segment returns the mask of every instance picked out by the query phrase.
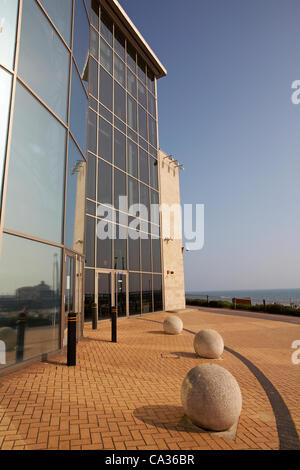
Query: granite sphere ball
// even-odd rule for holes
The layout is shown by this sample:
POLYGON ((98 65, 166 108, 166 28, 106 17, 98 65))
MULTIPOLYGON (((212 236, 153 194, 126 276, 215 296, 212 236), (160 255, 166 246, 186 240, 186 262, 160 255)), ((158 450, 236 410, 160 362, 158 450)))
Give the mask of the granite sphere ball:
POLYGON ((164 332, 168 334, 171 334, 176 335, 181 333, 183 328, 183 323, 181 319, 179 317, 175 316, 169 316, 164 320, 163 324, 164 332))
POLYGON ((0 340, 4 342, 6 351, 10 351, 14 349, 16 347, 17 339, 17 334, 15 330, 9 327, 4 327, 0 328, 0 340))
POLYGON ((216 359, 220 358, 223 353, 224 349, 224 342, 222 336, 216 331, 212 329, 205 329, 200 331, 195 335, 194 340, 194 349, 196 353, 201 357, 212 359, 216 359))
POLYGON ((242 395, 238 384, 236 380, 229 371, 218 365, 210 363, 205 363, 192 368, 188 373, 183 381, 181 389, 181 398, 183 407, 186 414, 193 424, 202 428, 213 431, 224 431, 229 429, 238 421, 242 407, 242 395))

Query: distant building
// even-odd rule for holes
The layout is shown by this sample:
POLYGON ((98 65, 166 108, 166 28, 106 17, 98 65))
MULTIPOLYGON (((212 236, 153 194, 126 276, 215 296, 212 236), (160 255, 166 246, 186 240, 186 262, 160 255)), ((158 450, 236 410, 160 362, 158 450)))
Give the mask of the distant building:
MULTIPOLYGON (((43 329, 42 340, 36 341, 34 325, 25 337, 24 361, 61 349, 65 344, 67 328, 67 313, 78 313, 78 338, 83 334, 84 322, 90 320, 91 303, 97 302, 99 319, 109 316, 111 306, 117 303, 119 317, 184 307, 184 284, 181 239, 169 243, 162 239, 163 220, 156 206, 161 202, 180 202, 178 168, 167 175, 167 160, 162 160, 158 142, 157 79, 166 76, 166 70, 116 0, 66 0, 59 2, 44 0, 11 0, 2 5, 0 13, 0 96, 1 103, 0 138, 0 318, 8 319, 35 300, 54 295, 54 302, 35 302, 35 319, 51 312, 52 324, 35 322, 43 329), (135 210, 138 203, 146 210, 135 210)), ((14 366, 17 358, 11 353, 8 364, 1 366, 4 371, 14 366)))

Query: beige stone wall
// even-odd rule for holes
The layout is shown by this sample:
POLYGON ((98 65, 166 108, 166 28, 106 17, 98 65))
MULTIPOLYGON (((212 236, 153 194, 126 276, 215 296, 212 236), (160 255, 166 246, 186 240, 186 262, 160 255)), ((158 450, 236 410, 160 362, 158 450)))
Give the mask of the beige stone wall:
MULTIPOLYGON (((184 269, 182 246, 182 223, 180 217, 177 216, 175 212, 170 211, 170 218, 167 210, 162 210, 161 220, 162 238, 162 261, 164 289, 164 306, 165 310, 185 309, 184 269)), ((161 206, 170 207, 175 204, 180 205, 179 169, 169 156, 160 149, 159 155, 160 199, 161 206)))

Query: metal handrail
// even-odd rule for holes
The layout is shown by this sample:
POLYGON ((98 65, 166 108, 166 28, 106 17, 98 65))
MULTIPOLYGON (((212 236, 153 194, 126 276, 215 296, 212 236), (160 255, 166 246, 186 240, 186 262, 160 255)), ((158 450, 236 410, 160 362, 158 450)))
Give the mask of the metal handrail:
MULTIPOLYGON (((248 299, 252 301, 257 301, 259 302, 268 304, 269 303, 283 305, 296 306, 300 306, 300 302, 298 301, 292 301, 273 299, 266 298, 264 299, 260 298, 248 297, 240 297, 242 298, 248 299)), ((225 296, 221 296, 206 294, 186 294, 186 298, 195 297, 195 298, 199 298, 204 297, 207 302, 211 299, 230 299, 231 302, 233 298, 239 298, 239 297, 225 296)))

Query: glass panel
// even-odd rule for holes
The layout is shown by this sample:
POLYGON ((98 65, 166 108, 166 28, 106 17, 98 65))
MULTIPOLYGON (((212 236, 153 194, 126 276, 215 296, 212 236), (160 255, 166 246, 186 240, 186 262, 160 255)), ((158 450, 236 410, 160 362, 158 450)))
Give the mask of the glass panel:
POLYGON ((15 45, 16 35, 16 29, 18 14, 18 0, 0 0, 0 23, 1 27, 0 44, 0 62, 8 68, 13 69, 14 67, 15 45))
POLYGON ((112 204, 112 169, 111 165, 107 164, 103 160, 99 159, 98 162, 98 202, 105 204, 112 204))
POLYGON ((74 283, 75 261, 74 257, 66 256, 65 271, 65 312, 68 313, 74 312, 75 304, 75 295, 74 283))
POLYGON ((135 75, 127 68, 127 89, 136 99, 137 93, 137 80, 135 75))
POLYGON ((135 130, 137 130, 137 105, 136 101, 129 96, 128 94, 127 97, 127 124, 132 128, 135 130))
POLYGON ((147 140, 148 139, 147 126, 147 116, 145 110, 140 106, 138 107, 139 117, 139 134, 147 140))
POLYGON ((146 89, 138 80, 138 100, 141 105, 145 108, 147 109, 147 102, 146 89))
POLYGON ((135 74, 136 72, 136 52, 133 46, 127 41, 127 64, 131 69, 135 74))
POLYGON ((130 208, 132 205, 136 204, 140 203, 139 202, 138 181, 130 177, 128 177, 128 207, 130 208))
POLYGON ((125 65, 121 59, 115 54, 114 57, 114 78, 120 83, 124 86, 125 86, 125 65))
POLYGON ((115 127, 125 134, 126 134, 126 125, 120 120, 116 117, 114 117, 114 123, 115 127))
POLYGON ((129 273, 129 315, 136 314, 140 314, 141 312, 141 278, 140 274, 136 273, 129 273))
MULTIPOLYGON (((141 182, 140 184, 140 204, 144 206, 147 210, 148 211, 148 215, 147 220, 151 219, 150 218, 150 209, 149 204, 150 206, 149 199, 149 188, 143 184, 141 182)), ((144 208, 143 213, 145 210, 144 208)))
POLYGON ((103 67, 109 72, 112 74, 113 54, 112 50, 105 41, 101 38, 100 43, 100 62, 103 67))
POLYGON ((86 190, 86 196, 96 201, 96 157, 90 154, 88 154, 87 163, 87 169, 86 190))
POLYGON ((153 278, 153 287, 154 307, 153 311, 159 311, 163 310, 162 290, 162 277, 159 275, 155 275, 154 273, 153 278))
MULTIPOLYGON (((0 108, 1 112, 0 117, 0 202, 2 198, 2 181, 4 166, 6 150, 8 123, 10 107, 11 93, 12 79, 11 75, 0 68, 0 108)), ((0 203, 0 209, 1 207, 1 201, 0 203)))
POLYGON ((84 228, 85 190, 86 166, 85 160, 83 158, 72 139, 70 137, 69 143, 67 178, 66 211, 65 232, 65 245, 80 253, 83 253, 84 228))
POLYGON ((72 10, 72 0, 63 0, 65 1, 57 0, 40 0, 40 2, 47 12, 50 17, 65 40, 70 47, 71 37, 72 10))
POLYGON ((161 239, 152 237, 152 247, 153 267, 153 272, 161 272, 161 249, 160 240, 161 239))
POLYGON ((89 107, 90 107, 97 112, 98 112, 98 102, 91 96, 89 96, 89 107))
POLYGON ((127 136, 131 138, 134 142, 137 142, 138 140, 136 132, 135 132, 128 127, 127 128, 127 136))
POLYGON ((141 270, 143 271, 150 272, 152 271, 151 256, 151 239, 150 235, 144 235, 145 237, 147 236, 147 238, 141 238, 141 270))
POLYGON ((158 189, 158 164, 157 160, 151 157, 149 158, 150 170, 150 185, 156 189, 158 189))
POLYGON ((126 117, 125 108, 125 93, 123 88, 115 82, 114 83, 114 111, 115 115, 124 121, 125 121, 126 117))
POLYGON ((138 76, 145 84, 146 80, 146 66, 144 61, 138 56, 138 76))
POLYGON ((128 233, 128 240, 129 270, 138 271, 140 270, 140 242, 139 233, 138 231, 130 230, 129 228, 128 233))
POLYGON ((94 59, 90 57, 89 62, 89 93, 91 94, 96 98, 98 98, 98 67, 97 63, 94 59))
POLYGON ((114 165, 120 168, 125 171, 126 169, 126 137, 115 129, 114 134, 114 165))
POLYGON ((119 55, 123 59, 125 60, 125 38, 121 31, 115 25, 115 32, 114 49, 119 55))
POLYGON ((112 45, 113 36, 112 35, 113 27, 113 23, 111 19, 102 8, 101 13, 101 17, 100 32, 101 34, 110 45, 112 45))
POLYGON ((96 204, 93 202, 89 200, 86 200, 86 212, 87 214, 95 216, 96 214, 96 204))
POLYGON ((55 350, 59 348, 61 312, 61 249, 3 233, 3 242, 0 266, 0 326, 9 328, 14 338, 14 344, 7 348, 6 355, 6 366, 55 350), (23 345, 18 334, 21 318, 25 320, 25 332, 23 345))
POLYGON ((73 53, 78 66, 81 77, 83 77, 85 69, 87 65, 89 49, 89 24, 85 9, 82 0, 75 0, 74 21, 73 49, 73 53))
POLYGON ((151 190, 150 189, 151 205, 151 219, 152 223, 159 225, 159 196, 158 192, 151 190))
POLYGON ((85 235, 85 258, 86 266, 94 267, 95 265, 95 239, 96 229, 95 225, 96 219, 87 216, 86 218, 85 235))
POLYGON ((95 271, 90 269, 85 269, 85 304, 84 306, 85 320, 90 320, 92 316, 92 303, 94 303, 95 289, 95 271))
POLYGON ((148 149, 148 144, 146 140, 145 140, 141 137, 139 137, 139 144, 143 149, 147 151, 148 149))
POLYGON ((99 104, 99 114, 105 118, 111 123, 112 123, 113 117, 111 112, 106 109, 103 105, 99 104))
POLYGON ((127 276, 123 274, 117 273, 115 274, 116 280, 116 303, 118 314, 119 317, 123 317, 126 316, 126 312, 127 308, 126 301, 127 295, 126 297, 127 281, 127 276))
POLYGON ((88 111, 87 96, 75 66, 72 63, 72 74, 71 93, 70 116, 70 129, 74 137, 79 145, 81 149, 84 154, 86 153, 87 139, 87 113, 88 111))
POLYGON ((53 29, 37 4, 32 0, 28 0, 22 14, 22 22, 18 71, 21 77, 53 110, 63 121, 67 122, 68 89, 69 81, 69 54, 67 50, 56 33, 53 29))
POLYGON ((152 275, 150 274, 143 274, 142 277, 142 313, 152 312, 152 275))
POLYGON ((88 117, 88 150, 96 154, 97 152, 97 114, 90 109, 89 108, 88 117))
MULTIPOLYGON (((112 266, 112 240, 108 237, 104 239, 97 239, 97 267, 99 268, 103 268, 110 269, 112 266)), ((97 221, 98 225, 103 223, 107 225, 108 227, 112 225, 108 222, 101 221, 97 221)))
MULTIPOLYGON (((114 241, 114 269, 120 269, 124 270, 127 269, 127 240, 125 239, 116 238, 114 241)), ((118 227, 117 227, 117 233, 118 231, 118 227)), ((117 236, 118 238, 118 233, 117 236)))
POLYGON ((128 172, 133 176, 138 177, 138 150, 137 145, 128 139, 127 140, 127 158, 128 172))
POLYGON ((149 175, 148 158, 148 154, 144 151, 140 149, 139 148, 140 164, 140 180, 147 184, 149 184, 149 175))
POLYGON ((17 83, 14 119, 8 177, 8 182, 6 200, 6 206, 5 227, 17 231, 60 243, 62 238, 62 221, 64 194, 66 132, 62 125, 36 100, 32 96, 24 87, 17 83))
POLYGON ((157 145, 157 140, 156 127, 156 123, 153 119, 153 118, 148 115, 149 121, 148 119, 149 125, 149 141, 155 148, 157 145))
POLYGON ((99 148, 99 155, 107 161, 112 162, 112 127, 108 122, 101 118, 99 118, 99 140, 98 144, 99 148))
POLYGON ((98 61, 99 47, 99 36, 96 31, 92 28, 90 28, 90 54, 93 55, 98 61))
POLYGON ((148 68, 147 71, 147 85, 149 90, 155 95, 155 78, 153 73, 148 68))
POLYGON ((148 110, 150 114, 156 118, 156 102, 154 98, 151 93, 148 92, 148 110))
POLYGON ((114 171, 114 207, 117 209, 121 208, 119 202, 120 204, 119 197, 122 196, 126 196, 126 174, 116 169, 114 171))
POLYGON ((108 108, 112 111, 113 93, 112 89, 113 85, 113 81, 109 74, 105 72, 105 71, 101 66, 100 69, 100 96, 99 98, 101 102, 102 103, 108 108))
POLYGON ((104 273, 98 273, 98 318, 100 319, 107 318, 111 316, 111 275, 104 273))
POLYGON ((97 0, 88 0, 88 3, 91 3, 90 14, 90 18, 91 24, 97 29, 95 30, 99 30, 99 1, 97 0))

